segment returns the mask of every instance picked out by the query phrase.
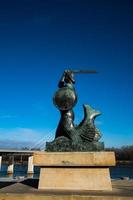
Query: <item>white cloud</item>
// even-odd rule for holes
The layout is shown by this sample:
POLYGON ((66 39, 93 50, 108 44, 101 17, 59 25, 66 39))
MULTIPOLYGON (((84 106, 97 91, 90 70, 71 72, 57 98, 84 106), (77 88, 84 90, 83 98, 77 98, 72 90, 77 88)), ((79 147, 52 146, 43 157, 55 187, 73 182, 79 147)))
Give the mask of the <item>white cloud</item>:
MULTIPOLYGON (((28 147, 32 148, 34 147, 38 148, 43 146, 44 144, 45 146, 46 141, 51 141, 54 139, 55 135, 55 130, 45 129, 34 129, 30 128, 16 127, 17 128, 12 128, 8 129, 4 128, 0 128, 0 148, 4 148, 2 147, 9 148, 17 148, 28 147)), ((107 131, 101 131, 102 135, 102 137, 100 141, 103 141, 105 145, 105 147, 118 147, 122 146, 131 145, 133 144, 133 135, 125 133, 119 134, 121 133, 111 133, 107 131)))
POLYGON ((42 129, 35 129, 27 128, 17 127, 15 128, 8 129, 2 128, 0 128, 0 140, 4 142, 5 143, 7 142, 9 147, 9 143, 16 145, 16 144, 20 144, 21 147, 23 143, 31 146, 35 146, 40 144, 41 145, 40 141, 42 141, 42 144, 46 142, 46 141, 50 141, 54 139, 55 132, 54 130, 42 129))

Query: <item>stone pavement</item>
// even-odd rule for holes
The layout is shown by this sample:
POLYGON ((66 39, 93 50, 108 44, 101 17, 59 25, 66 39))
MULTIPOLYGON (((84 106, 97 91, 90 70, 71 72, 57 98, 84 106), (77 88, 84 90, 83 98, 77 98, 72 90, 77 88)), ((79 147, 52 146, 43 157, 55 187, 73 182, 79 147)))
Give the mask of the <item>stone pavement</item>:
POLYGON ((76 191, 55 191, 51 190, 47 191, 39 190, 37 189, 38 185, 38 179, 26 179, 22 181, 12 181, 6 182, 8 181, 0 181, 0 200, 13 200, 20 199, 27 200, 32 198, 32 200, 59 200, 96 200, 125 200, 125 199, 129 200, 133 200, 133 180, 112 180, 113 189, 114 190, 110 192, 98 191, 84 191, 80 192, 76 191))

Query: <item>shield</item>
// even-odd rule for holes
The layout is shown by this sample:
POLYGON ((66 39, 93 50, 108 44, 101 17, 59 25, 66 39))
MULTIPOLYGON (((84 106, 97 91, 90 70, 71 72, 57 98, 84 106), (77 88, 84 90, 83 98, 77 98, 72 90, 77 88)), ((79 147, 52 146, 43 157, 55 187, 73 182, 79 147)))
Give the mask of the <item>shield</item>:
POLYGON ((75 105, 77 102, 77 96, 74 90, 70 88, 66 87, 62 87, 64 88, 59 89, 55 94, 53 98, 53 101, 55 105, 58 109, 63 111, 72 109, 75 105))

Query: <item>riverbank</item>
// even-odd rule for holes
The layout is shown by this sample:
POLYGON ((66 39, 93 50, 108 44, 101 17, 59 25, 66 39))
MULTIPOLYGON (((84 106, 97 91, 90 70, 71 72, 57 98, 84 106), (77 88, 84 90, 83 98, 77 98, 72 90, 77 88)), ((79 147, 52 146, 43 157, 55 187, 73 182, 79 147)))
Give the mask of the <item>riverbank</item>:
POLYGON ((24 179, 26 180, 18 181, 4 182, 0 182, 0 200, 27 200, 31 198, 32 198, 32 200, 78 200, 124 200, 132 200, 133 198, 133 180, 112 180, 112 183, 113 189, 111 192, 99 191, 80 191, 82 192, 74 191, 70 191, 72 192, 66 191, 55 191, 51 190, 46 191, 40 190, 40 191, 37 189, 38 185, 38 179, 24 179))

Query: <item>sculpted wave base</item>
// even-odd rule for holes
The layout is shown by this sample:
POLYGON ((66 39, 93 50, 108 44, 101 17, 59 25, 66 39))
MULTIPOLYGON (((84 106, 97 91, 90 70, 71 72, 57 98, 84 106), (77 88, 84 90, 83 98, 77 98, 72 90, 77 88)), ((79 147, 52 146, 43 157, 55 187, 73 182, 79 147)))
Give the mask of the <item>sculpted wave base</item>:
POLYGON ((54 140, 55 141, 50 142, 46 142, 46 151, 49 152, 81 152, 98 151, 103 151, 104 149, 104 142, 95 141, 91 142, 87 141, 82 141, 82 139, 79 143, 71 140, 67 138, 62 136, 63 137, 59 137, 54 140))

